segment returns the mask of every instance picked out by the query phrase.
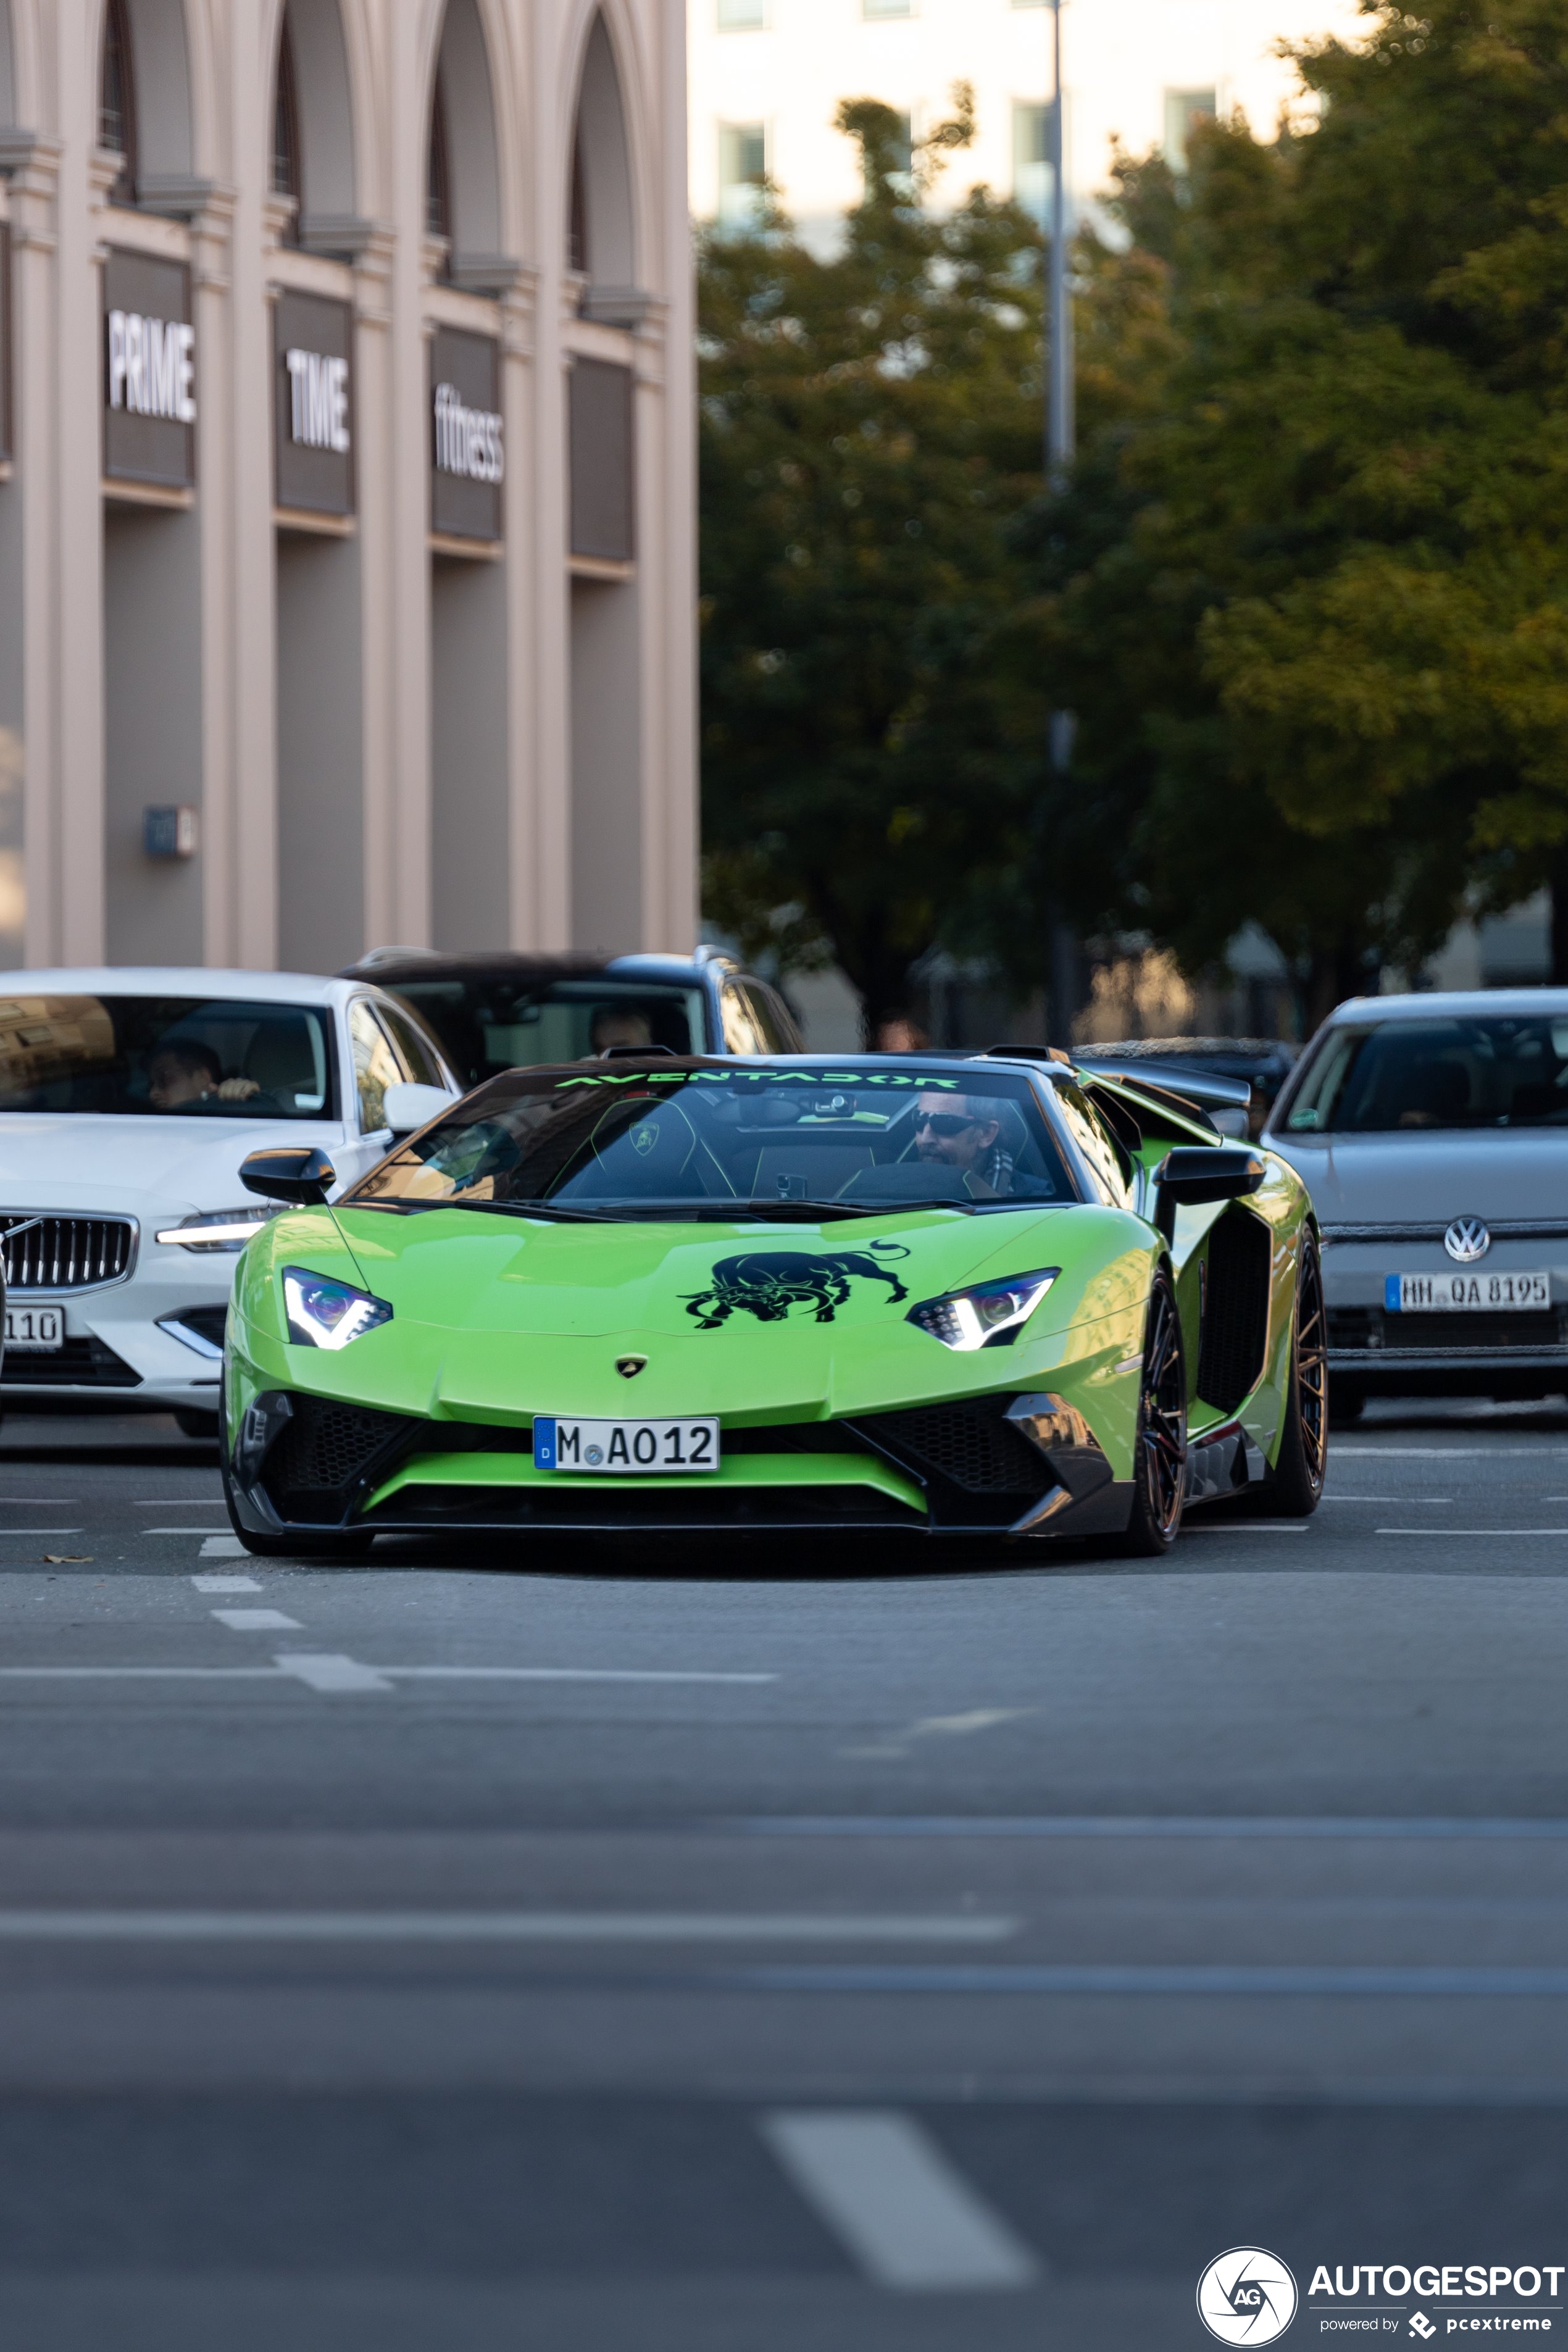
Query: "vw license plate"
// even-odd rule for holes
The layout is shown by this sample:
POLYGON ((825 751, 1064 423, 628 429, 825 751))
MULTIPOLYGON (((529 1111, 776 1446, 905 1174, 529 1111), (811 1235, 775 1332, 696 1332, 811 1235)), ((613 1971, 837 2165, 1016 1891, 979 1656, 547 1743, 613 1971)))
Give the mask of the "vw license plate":
POLYGON ((536 1468, 552 1471, 635 1475, 659 1472, 685 1473, 717 1470, 720 1458, 720 1425, 717 1419, 640 1421, 581 1420, 538 1416, 533 1421, 533 1459, 536 1468))
POLYGON ((7 1349, 35 1350, 58 1349, 62 1346, 64 1338, 63 1310, 56 1307, 7 1307, 5 1317, 5 1344, 7 1349))
POLYGON ((1424 1275, 1389 1275, 1385 1279, 1384 1308, 1388 1313, 1481 1310, 1539 1310, 1550 1307, 1552 1301, 1550 1273, 1542 1271, 1474 1273, 1457 1271, 1451 1274, 1424 1275))

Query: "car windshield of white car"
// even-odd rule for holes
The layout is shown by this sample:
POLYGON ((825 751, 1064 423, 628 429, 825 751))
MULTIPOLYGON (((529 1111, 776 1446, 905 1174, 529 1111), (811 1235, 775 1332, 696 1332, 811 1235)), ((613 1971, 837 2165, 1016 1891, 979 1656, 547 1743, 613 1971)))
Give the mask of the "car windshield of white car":
POLYGON ((1005 1208, 1076 1199, 1063 1156, 1028 1079, 988 1067, 979 1076, 906 1061, 870 1068, 784 1065, 660 1066, 652 1061, 542 1073, 514 1072, 471 1095, 447 1118, 392 1154, 354 1188, 352 1200, 406 1206, 460 1205, 612 1215, 789 1213, 793 1203, 849 1214, 919 1207, 1005 1208))
POLYGON ((645 985, 596 975, 529 982, 482 974, 459 978, 410 976, 391 984, 429 1026, 466 1085, 473 1087, 514 1067, 555 1065, 602 1054, 611 1046, 663 1048, 683 1056, 702 1052, 706 1044, 700 991, 673 985, 645 985))
POLYGON ((335 1116, 327 1015, 314 1007, 222 999, 42 993, 0 1000, 0 1113, 131 1115, 243 1119, 318 1119, 335 1116))
POLYGON ((1568 1015, 1540 1014, 1396 1020, 1332 1028, 1323 1039, 1288 1107, 1285 1124, 1289 1133, 1363 1132, 1553 1126, 1568 1127, 1568 1015))

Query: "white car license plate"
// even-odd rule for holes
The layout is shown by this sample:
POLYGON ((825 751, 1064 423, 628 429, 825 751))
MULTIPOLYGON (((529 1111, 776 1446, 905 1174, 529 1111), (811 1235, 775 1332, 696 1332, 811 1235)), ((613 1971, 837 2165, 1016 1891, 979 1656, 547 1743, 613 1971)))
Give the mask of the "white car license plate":
POLYGON ((534 1466, 550 1471, 629 1475, 718 1470, 720 1456, 720 1425, 717 1419, 623 1421, 567 1419, 537 1415, 532 1423, 534 1466))
POLYGON ((1424 1275, 1390 1275, 1385 1277, 1384 1308, 1388 1313, 1413 1312, 1542 1310, 1552 1306, 1551 1274, 1542 1271, 1474 1273, 1458 1271, 1451 1274, 1424 1275))
POLYGON ((5 1318, 5 1343, 7 1349, 37 1350, 58 1349, 62 1346, 64 1338, 63 1310, 57 1307, 6 1307, 5 1318))

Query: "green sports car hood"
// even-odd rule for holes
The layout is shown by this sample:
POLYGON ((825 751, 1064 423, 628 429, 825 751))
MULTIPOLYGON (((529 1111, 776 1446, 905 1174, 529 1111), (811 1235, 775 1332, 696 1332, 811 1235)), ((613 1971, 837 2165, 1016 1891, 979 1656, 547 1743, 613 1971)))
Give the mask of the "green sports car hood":
POLYGON ((279 1214, 247 1248, 235 1299, 247 1352, 279 1381, 391 1410, 500 1422, 542 1412, 724 1415, 725 1419, 810 1418, 1036 1381, 1071 1328, 1141 1307, 1155 1235, 1140 1220, 1110 1209, 1078 1204, 968 1213, 940 1209, 829 1221, 546 1223, 455 1207, 405 1214, 351 1206, 279 1214), (1014 1348, 955 1353, 907 1319, 912 1306, 984 1278, 1054 1266, 1062 1270, 1014 1348), (339 1351, 288 1343, 279 1276, 287 1265, 352 1282, 391 1304, 393 1318, 339 1351), (647 1359, 629 1384, 616 1361, 635 1355, 647 1359))

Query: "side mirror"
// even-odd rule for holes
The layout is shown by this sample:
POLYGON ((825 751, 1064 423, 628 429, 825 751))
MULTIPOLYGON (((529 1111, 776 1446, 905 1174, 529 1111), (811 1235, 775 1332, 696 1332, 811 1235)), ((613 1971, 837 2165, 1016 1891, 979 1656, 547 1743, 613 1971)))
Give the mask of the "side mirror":
POLYGON ((385 1124, 398 1136, 408 1134, 441 1116, 451 1108, 455 1098, 440 1087, 408 1082, 388 1085, 384 1093, 383 1112, 385 1124))
POLYGON ((240 1165, 240 1181, 247 1190, 263 1197, 292 1205, 319 1205, 325 1202, 337 1180, 335 1170, 327 1154, 319 1148, 283 1148, 262 1149, 249 1155, 240 1165))
POLYGON ((1251 1148, 1221 1145, 1178 1147, 1171 1150, 1153 1173, 1160 1195, 1156 1223, 1169 1240, 1173 1227, 1174 1211, 1178 1205, 1194 1206, 1237 1199, 1256 1192, 1266 1180, 1266 1163, 1260 1155, 1251 1148))

